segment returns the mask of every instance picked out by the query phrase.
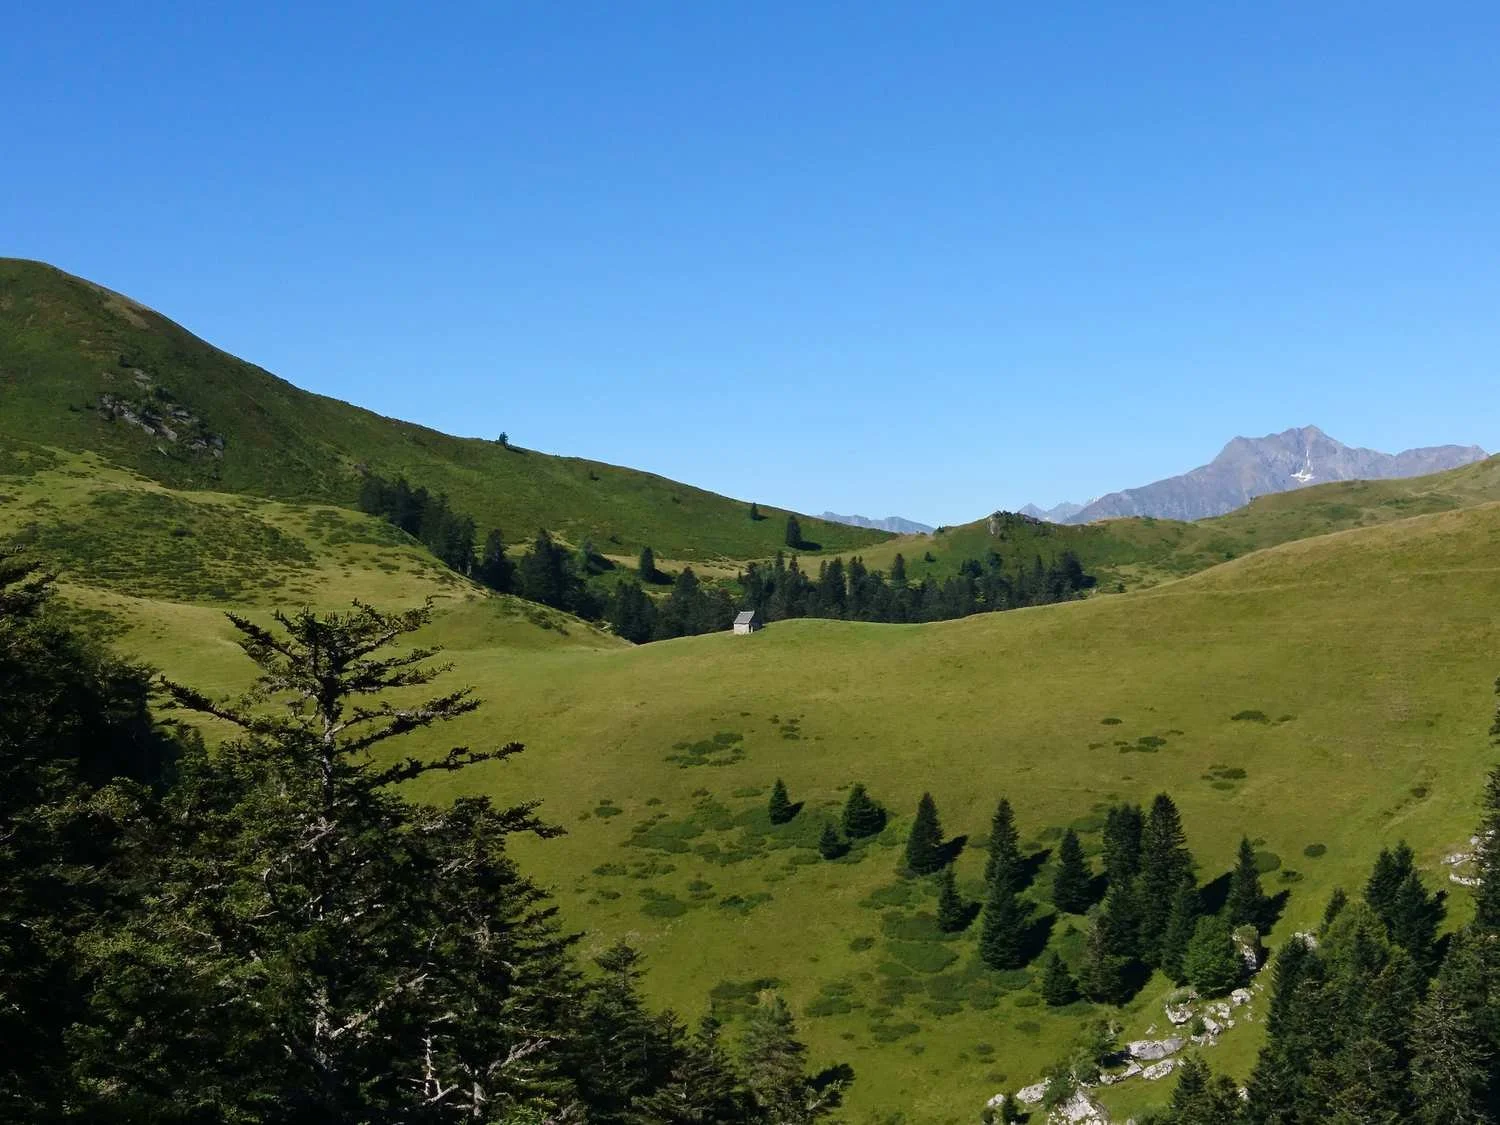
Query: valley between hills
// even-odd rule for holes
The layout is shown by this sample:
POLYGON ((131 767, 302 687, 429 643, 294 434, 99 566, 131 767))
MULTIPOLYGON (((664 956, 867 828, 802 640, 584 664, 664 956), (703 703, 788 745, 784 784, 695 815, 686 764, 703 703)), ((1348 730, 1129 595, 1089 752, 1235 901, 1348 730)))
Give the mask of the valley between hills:
MULTIPOLYGON (((434 607, 415 643, 443 648, 445 688, 471 684, 486 705, 417 745, 427 753, 521 741, 526 753, 459 773, 429 772, 407 788, 437 804, 479 792, 506 802, 535 799, 564 836, 514 844, 520 864, 551 891, 585 955, 627 938, 644 956, 646 997, 694 1018, 711 1008, 732 1026, 766 988, 787 999, 815 1064, 854 1067, 844 1115, 857 1122, 972 1122, 993 1094, 1034 1083, 1108 1010, 1126 1041, 1160 1035, 1174 983, 1158 969, 1118 1005, 1044 1002, 1043 967, 1051 953, 1078 967, 1089 920, 1050 903, 1060 843, 1071 830, 1097 872, 1110 808, 1171 794, 1205 886, 1230 873, 1243 836, 1278 907, 1265 946, 1316 928, 1334 888, 1359 889, 1380 849, 1407 841, 1429 886, 1446 892, 1449 929, 1473 911, 1446 858, 1467 849, 1494 750, 1489 737, 1500 630, 1500 458, 1425 477, 1332 483, 1260 498, 1230 514, 1190 523, 1139 517, 1066 527, 997 514, 927 535, 899 535, 801 517, 804 569, 838 560, 889 573, 899 554, 911 583, 946 581, 989 553, 1050 560, 1070 551, 1094 580, 1085 597, 907 625, 809 616, 775 621, 749 637, 716 632, 631 645, 597 622, 480 585, 388 521, 358 510, 361 474, 401 475, 447 497, 485 530, 548 531, 572 551, 587 543, 613 566, 588 579, 605 592, 649 545, 668 579, 690 565, 733 598, 738 573, 783 551, 787 510, 724 497, 630 469, 438 434, 308 393, 212 347, 135 302, 36 263, 0 261, 0 543, 17 544, 55 573, 63 614, 116 651, 214 695, 248 688, 252 671, 224 611, 267 623, 274 608, 434 607), (1008 798, 1031 870, 1021 895, 1043 926, 1024 966, 997 971, 980 957, 980 923, 949 933, 936 926, 938 882, 903 873, 902 848, 924 792, 939 811, 959 895, 977 907, 986 898, 986 841, 997 800, 1008 798), (889 812, 885 827, 829 859, 819 843, 858 783, 889 812), (798 808, 780 824, 766 810, 778 778, 798 808)), ((1203 1053, 1215 1070, 1244 1081, 1264 1040, 1265 997, 1203 1053)), ((1101 1086, 1098 1100, 1119 1118, 1164 1103, 1169 1083, 1101 1086)))

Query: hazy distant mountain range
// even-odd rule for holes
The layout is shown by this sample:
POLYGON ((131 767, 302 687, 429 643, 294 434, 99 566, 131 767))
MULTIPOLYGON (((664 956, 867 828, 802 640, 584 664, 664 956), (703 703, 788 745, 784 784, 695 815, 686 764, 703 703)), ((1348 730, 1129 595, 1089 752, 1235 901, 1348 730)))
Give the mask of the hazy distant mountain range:
POLYGON ((1077 524, 1115 517, 1138 516, 1194 520, 1228 513, 1258 496, 1336 480, 1403 478, 1434 473, 1484 459, 1488 454, 1478 446, 1448 445, 1407 450, 1394 455, 1345 445, 1311 425, 1257 438, 1234 437, 1208 465, 1147 485, 1110 493, 1082 505, 1066 503, 1044 510, 1028 504, 1021 513, 1054 522, 1077 524))
POLYGON ((900 517, 890 516, 880 519, 874 519, 860 515, 842 515, 831 512, 824 512, 820 518, 829 521, 865 528, 906 534, 930 533, 935 529, 931 526, 900 517))

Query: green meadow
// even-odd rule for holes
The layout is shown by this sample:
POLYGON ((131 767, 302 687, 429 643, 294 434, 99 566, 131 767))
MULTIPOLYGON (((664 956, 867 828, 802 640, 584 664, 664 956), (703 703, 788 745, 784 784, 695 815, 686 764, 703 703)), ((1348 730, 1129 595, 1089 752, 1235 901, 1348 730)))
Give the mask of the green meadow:
MULTIPOLYGON (((481 746, 519 739, 529 751, 507 765, 427 778, 420 795, 438 802, 475 789, 509 799, 536 797, 566 837, 521 845, 521 861, 550 885, 587 951, 625 936, 645 952, 651 998, 692 1016, 712 1008, 731 1023, 763 987, 786 995, 819 1064, 848 1060, 856 1071, 849 1121, 970 1122, 989 1095, 1037 1080, 1102 1008, 1042 1004, 1037 968, 995 973, 976 961, 977 924, 955 936, 935 928, 935 882, 901 875, 901 846, 919 795, 932 792, 949 838, 965 837, 956 865, 961 891, 978 899, 989 813, 1007 795, 1037 869, 1030 893, 1046 920, 1051 848, 1073 826, 1094 854, 1107 805, 1169 791, 1180 807, 1204 883, 1228 870, 1241 834, 1256 842, 1268 892, 1288 894, 1270 943, 1314 923, 1333 886, 1359 887, 1378 848, 1405 837, 1435 882, 1472 830, 1482 778, 1494 755, 1488 738, 1500 600, 1500 503, 1399 518, 1390 492, 1365 507, 1367 526, 1285 543, 1145 588, 1052 606, 911 627, 798 619, 747 637, 713 635, 632 647, 566 615, 478 590, 381 522, 337 507, 174 489, 93 456, 11 447, 0 484, 0 533, 28 543, 60 571, 67 603, 117 645, 178 679, 220 692, 244 685, 251 666, 232 644, 225 608, 263 619, 275 606, 338 606, 357 596, 390 607, 435 598, 436 619, 419 640, 444 645, 454 684, 473 684, 488 705, 441 737, 481 746), (891 811, 886 831, 831 862, 819 857, 816 840, 857 780, 891 811), (802 808, 787 825, 771 825, 765 801, 778 776, 802 808)), ((1160 1006, 1170 984, 1156 977, 1117 1015, 1128 1038, 1165 1028, 1160 1006)), ((1243 1078, 1260 1040, 1254 1017, 1212 1048, 1213 1065, 1243 1078)), ((1077 961, 1083 919, 1057 915, 1044 926, 1048 946, 1077 961)), ((1107 1091, 1110 1108, 1128 1112, 1165 1097, 1171 1084, 1135 1084, 1107 1091)), ((1409 492, 1428 497, 1455 490, 1447 474, 1409 492)), ((1466 911, 1461 889, 1445 884, 1453 920, 1466 911)), ((1280 515, 1287 527, 1317 527, 1317 514, 1280 515)), ((1486 487, 1494 463, 1459 471, 1486 487)))

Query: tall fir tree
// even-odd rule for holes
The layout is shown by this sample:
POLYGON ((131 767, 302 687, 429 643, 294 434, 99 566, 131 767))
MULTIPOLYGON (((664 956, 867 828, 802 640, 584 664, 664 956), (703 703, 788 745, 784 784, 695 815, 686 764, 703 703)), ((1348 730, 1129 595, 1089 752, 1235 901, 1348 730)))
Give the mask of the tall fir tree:
POLYGON ((1381 848, 1364 891, 1364 900, 1388 926, 1395 900, 1403 881, 1414 871, 1414 852, 1403 839, 1392 849, 1381 848))
POLYGON ((1188 947, 1194 936, 1201 911, 1200 895, 1193 880, 1189 878, 1182 881, 1175 893, 1160 944, 1160 969, 1178 984, 1186 980, 1184 961, 1188 947))
POLYGON ((1161 937, 1165 929, 1174 894, 1184 880, 1191 877, 1193 865, 1176 805, 1166 793, 1155 797, 1142 834, 1141 864, 1136 886, 1136 898, 1140 921, 1140 945, 1142 958, 1152 965, 1159 962, 1161 937))
POLYGON ((771 823, 779 825, 787 822, 792 819, 796 812, 796 808, 790 800, 786 787, 782 779, 778 777, 775 781, 768 802, 768 812, 771 823))
POLYGON ((851 839, 878 835, 886 824, 886 814, 884 808, 872 799, 862 783, 855 783, 850 790, 842 814, 842 827, 845 835, 851 839))
POLYGON ((929 874, 941 868, 945 862, 942 831, 936 807, 930 793, 924 792, 919 802, 906 846, 905 863, 907 870, 918 875, 929 874))
POLYGON ((637 572, 642 582, 651 583, 657 581, 658 575, 653 549, 648 545, 642 548, 638 559, 637 572))
MULTIPOLYGON (((1500 936, 1500 766, 1496 766, 1489 774, 1485 788, 1483 817, 1477 833, 1478 839, 1475 851, 1478 885, 1474 890, 1475 917, 1474 924, 1477 929, 1500 936)), ((1500 713, 1497 713, 1495 732, 1500 733, 1500 713)))
POLYGON ((1132 884, 1140 869, 1144 815, 1140 805, 1126 804, 1110 807, 1103 832, 1103 858, 1104 874, 1111 887, 1127 887, 1132 884))
POLYGON ((502 533, 498 528, 488 532, 475 575, 476 580, 491 589, 505 593, 511 592, 515 583, 515 567, 507 555, 502 533))
POLYGON ((1248 838, 1242 837, 1238 851, 1236 865, 1232 873, 1226 905, 1226 909, 1231 926, 1250 924, 1259 928, 1263 925, 1266 903, 1261 884, 1254 851, 1248 838))
POLYGON ((1046 1004, 1051 1007, 1059 1007, 1075 1002, 1079 997, 1079 987, 1078 983, 1059 954, 1054 951, 1050 955, 1045 968, 1041 988, 1041 993, 1046 1004))
POLYGON ((979 945, 980 959, 991 968, 1003 970, 1020 968, 1025 964, 1027 952, 1027 940, 1031 917, 1031 904, 1021 899, 1006 883, 996 881, 990 886, 988 898, 984 906, 979 945))
POLYGON ((1500 1120, 1500 1051, 1500 976, 1491 939, 1472 928, 1456 936, 1429 991, 1416 1010, 1413 1025, 1412 1089, 1416 1102, 1416 1119, 1423 1125, 1479 1125, 1500 1120))
POLYGON ((1013 811, 1008 799, 1001 797, 992 818, 987 859, 984 876, 987 887, 1001 883, 1013 891, 1021 891, 1024 878, 1024 866, 1019 846, 1019 835, 1015 825, 1013 811))
POLYGON ((1403 880, 1392 897, 1384 920, 1391 940, 1404 949, 1425 975, 1436 970, 1439 955, 1438 944, 1438 930, 1445 916, 1446 911, 1441 893, 1428 893, 1419 873, 1413 869, 1403 880))
POLYGON ((1080 914, 1087 910, 1091 902, 1092 879, 1077 832, 1070 828, 1064 834, 1058 848, 1058 863, 1052 885, 1052 899, 1057 908, 1065 913, 1080 914))
POLYGON ((1316 1109, 1309 1092, 1312 1061, 1328 1037, 1325 1025, 1327 1010, 1321 998, 1327 971, 1321 957, 1300 935, 1285 942, 1271 962, 1270 1003, 1266 1018, 1267 1036, 1248 1081, 1247 1119, 1253 1125, 1284 1125, 1317 1119, 1308 1112, 1316 1109))
POLYGON ((803 544, 802 532, 799 521, 795 515, 789 515, 786 522, 784 542, 786 546, 795 549, 800 549, 803 544))
POLYGON ((797 1038, 794 1020, 784 1000, 774 993, 765 993, 752 1011, 746 1025, 741 1044, 741 1062, 746 1084, 758 1116, 751 1119, 798 1125, 825 1117, 841 1105, 843 1082, 836 1081, 821 1086, 809 1080, 805 1070, 807 1049, 797 1038))
POLYGON ((966 928, 971 920, 970 908, 959 893, 953 868, 949 865, 942 868, 938 877, 939 892, 937 906, 937 920, 940 931, 947 933, 958 932, 966 928))
POLYGON ((1094 1002, 1118 1004, 1126 1000, 1130 959, 1115 952, 1109 939, 1101 910, 1091 918, 1086 932, 1083 957, 1078 974, 1081 993, 1094 1002))
POLYGON ((1214 1076, 1205 1062, 1196 1054, 1183 1061, 1178 1070, 1178 1079, 1163 1125, 1236 1125, 1240 1120, 1240 1099, 1234 1082, 1226 1076, 1214 1076))

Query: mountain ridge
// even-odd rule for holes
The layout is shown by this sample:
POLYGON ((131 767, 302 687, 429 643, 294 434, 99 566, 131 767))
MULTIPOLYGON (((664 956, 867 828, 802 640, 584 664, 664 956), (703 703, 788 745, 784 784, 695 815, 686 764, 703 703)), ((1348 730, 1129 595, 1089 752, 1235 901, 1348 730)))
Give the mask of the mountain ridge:
POLYGON ((929 534, 935 530, 933 526, 897 516, 889 516, 878 519, 856 514, 852 515, 843 515, 825 510, 819 517, 823 520, 867 529, 888 531, 897 534, 929 534))
POLYGON ((1408 449, 1395 454, 1346 445, 1311 424, 1256 438, 1236 436, 1226 443, 1212 461, 1184 473, 1139 486, 1107 493, 1063 515, 1068 503, 1045 511, 1028 504, 1021 512, 1054 522, 1080 524, 1121 517, 1149 517, 1192 521, 1223 515, 1241 508, 1257 497, 1335 481, 1397 479, 1427 475, 1484 460, 1488 455, 1481 446, 1452 444, 1408 449))

